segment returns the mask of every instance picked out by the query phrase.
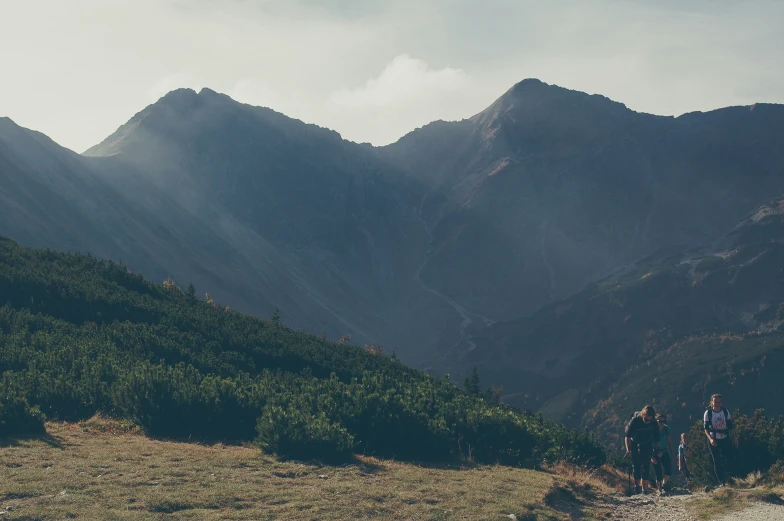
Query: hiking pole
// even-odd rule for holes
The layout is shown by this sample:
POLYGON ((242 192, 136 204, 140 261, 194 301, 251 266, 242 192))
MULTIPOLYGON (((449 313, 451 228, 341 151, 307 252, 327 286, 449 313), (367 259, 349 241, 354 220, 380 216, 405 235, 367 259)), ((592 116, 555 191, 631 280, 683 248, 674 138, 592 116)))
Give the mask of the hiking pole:
POLYGON ((630 455, 629 457, 629 461, 630 460, 628 468, 627 494, 628 498, 632 496, 632 475, 633 459, 630 455))

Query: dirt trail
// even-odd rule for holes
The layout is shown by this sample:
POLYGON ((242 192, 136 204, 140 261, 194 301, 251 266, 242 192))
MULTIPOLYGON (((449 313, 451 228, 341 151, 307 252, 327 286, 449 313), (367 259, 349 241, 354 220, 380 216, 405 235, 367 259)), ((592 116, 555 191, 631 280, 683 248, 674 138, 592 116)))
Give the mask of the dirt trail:
MULTIPOLYGON (((615 521, 698 521, 689 512, 686 504, 692 501, 709 497, 709 494, 701 493, 690 494, 686 493, 676 493, 663 497, 659 497, 655 495, 609 498, 605 504, 611 511, 611 517, 606 518, 615 521)), ((745 509, 728 513, 720 517, 712 518, 712 521, 784 521, 784 506, 775 505, 766 503, 755 503, 745 509)))
POLYGON ((684 494, 674 495, 660 497, 653 495, 636 495, 631 497, 609 498, 606 505, 612 509, 612 515, 609 519, 620 521, 698 521, 689 514, 685 504, 689 501, 695 499, 697 495, 684 494))

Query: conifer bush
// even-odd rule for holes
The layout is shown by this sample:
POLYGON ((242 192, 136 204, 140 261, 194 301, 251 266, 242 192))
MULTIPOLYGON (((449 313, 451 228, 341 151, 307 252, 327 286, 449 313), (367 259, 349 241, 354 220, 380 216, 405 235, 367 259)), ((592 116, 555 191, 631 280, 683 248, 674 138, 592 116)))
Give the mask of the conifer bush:
POLYGON ((270 404, 266 405, 257 424, 257 444, 266 452, 273 453, 286 458, 307 460, 318 459, 330 462, 344 462, 353 455, 354 438, 345 427, 333 421, 322 411, 312 411, 301 409, 294 402, 285 406, 270 404))
POLYGON ((216 307, 196 298, 192 288, 184 292, 151 284, 122 265, 82 256, 23 248, 0 237, 0 399, 0 425, 5 436, 42 433, 44 418, 73 421, 90 418, 96 411, 131 419, 154 436, 211 441, 254 441, 266 451, 298 459, 342 460, 357 452, 406 460, 441 461, 462 457, 482 462, 532 466, 559 459, 600 466, 605 456, 598 443, 588 436, 498 402, 478 389, 478 373, 469 380, 467 389, 460 389, 446 377, 441 379, 410 368, 376 350, 372 352, 343 343, 335 343, 285 327, 277 311, 270 322, 216 307))
POLYGON ((15 396, 4 395, 0 401, 0 439, 4 438, 22 436, 32 436, 41 434, 45 432, 44 425, 45 417, 37 407, 31 407, 25 399, 15 396))

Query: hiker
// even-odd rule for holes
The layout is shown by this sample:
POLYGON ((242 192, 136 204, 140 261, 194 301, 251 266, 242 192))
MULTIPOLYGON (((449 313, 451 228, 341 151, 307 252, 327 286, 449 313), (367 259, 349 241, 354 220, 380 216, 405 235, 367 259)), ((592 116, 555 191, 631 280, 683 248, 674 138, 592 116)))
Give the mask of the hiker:
POLYGON ((719 486, 725 486, 725 469, 731 472, 733 460, 733 448, 737 448, 738 440, 735 434, 734 427, 729 411, 723 407, 722 396, 714 393, 711 397, 710 407, 704 413, 704 426, 714 466, 714 470, 719 486))
POLYGON ((654 454, 652 460, 656 477, 656 486, 661 496, 666 494, 665 488, 672 474, 672 455, 674 454, 672 440, 671 431, 669 427, 666 423, 666 415, 659 413, 656 417, 660 444, 660 448, 658 452, 654 454))
POLYGON ((681 433, 680 438, 680 443, 678 449, 678 469, 681 474, 685 477, 687 481, 691 479, 686 460, 687 434, 685 433, 681 433))
POLYGON ((656 412, 651 405, 646 405, 640 412, 635 414, 626 426, 625 435, 626 454, 632 458, 633 471, 635 486, 634 492, 647 494, 651 491, 649 478, 651 461, 654 449, 659 450, 660 438, 657 426, 654 420, 656 412))

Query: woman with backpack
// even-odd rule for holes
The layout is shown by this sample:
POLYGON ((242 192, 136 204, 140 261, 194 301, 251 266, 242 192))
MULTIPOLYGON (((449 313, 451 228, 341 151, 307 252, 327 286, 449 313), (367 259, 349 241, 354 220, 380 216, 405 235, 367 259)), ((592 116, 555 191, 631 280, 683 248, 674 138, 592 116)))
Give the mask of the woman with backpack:
POLYGON ((666 423, 666 415, 659 413, 656 417, 658 428, 660 446, 660 450, 655 454, 652 460, 657 481, 656 484, 660 495, 666 495, 665 487, 669 480, 672 474, 672 456, 674 453, 670 427, 666 423))
POLYGON ((635 414, 626 426, 625 435, 626 454, 632 458, 633 471, 635 486, 635 493, 649 494, 650 490, 650 483, 649 478, 651 461, 653 457, 654 449, 658 452, 660 441, 659 431, 655 419, 656 412, 651 405, 646 405, 640 412, 635 414))
POLYGON ((713 394, 711 398, 710 406, 704 413, 704 428, 708 440, 710 453, 713 461, 715 473, 719 486, 725 486, 725 466, 730 472, 732 468, 733 448, 737 448, 738 440, 735 435, 734 426, 728 410, 723 407, 721 394, 713 394))

